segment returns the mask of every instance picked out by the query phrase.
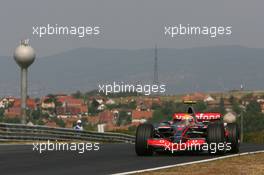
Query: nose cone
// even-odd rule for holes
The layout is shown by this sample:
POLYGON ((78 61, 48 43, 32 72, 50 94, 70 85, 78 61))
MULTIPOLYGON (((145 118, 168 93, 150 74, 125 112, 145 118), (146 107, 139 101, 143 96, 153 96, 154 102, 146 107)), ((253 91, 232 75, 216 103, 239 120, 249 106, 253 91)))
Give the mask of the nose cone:
POLYGON ((22 68, 26 68, 28 67, 34 62, 35 58, 35 53, 34 49, 30 46, 28 45, 22 44, 20 45, 15 49, 14 58, 18 65, 22 68))

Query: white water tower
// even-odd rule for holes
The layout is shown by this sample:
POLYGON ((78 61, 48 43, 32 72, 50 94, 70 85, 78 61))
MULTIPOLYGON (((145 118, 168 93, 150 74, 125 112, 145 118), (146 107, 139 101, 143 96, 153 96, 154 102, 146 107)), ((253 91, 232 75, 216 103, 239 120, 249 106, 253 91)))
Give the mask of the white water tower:
POLYGON ((26 124, 26 113, 27 103, 26 105, 27 99, 27 77, 28 67, 34 62, 35 58, 35 53, 34 49, 30 46, 28 42, 30 40, 23 40, 25 41, 21 41, 20 45, 16 47, 14 54, 14 58, 17 63, 21 69, 21 114, 22 120, 20 121, 24 124, 26 124))

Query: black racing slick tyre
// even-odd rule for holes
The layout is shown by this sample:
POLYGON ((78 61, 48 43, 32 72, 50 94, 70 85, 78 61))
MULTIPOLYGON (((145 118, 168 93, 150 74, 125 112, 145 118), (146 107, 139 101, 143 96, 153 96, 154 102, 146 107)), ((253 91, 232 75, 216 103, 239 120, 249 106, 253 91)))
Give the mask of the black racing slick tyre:
POLYGON ((224 126, 222 122, 220 122, 210 123, 207 129, 207 136, 208 150, 209 154, 213 154, 222 155, 225 153, 225 131, 224 126))
POLYGON ((240 142, 239 144, 240 136, 240 130, 237 124, 235 123, 228 123, 227 126, 228 137, 227 138, 227 144, 230 144, 231 148, 231 150, 227 150, 231 153, 237 153, 239 152, 239 148, 240 142))
POLYGON ((154 127, 150 124, 142 124, 140 125, 139 125, 136 132, 135 149, 136 152, 138 156, 150 156, 154 153, 153 152, 152 148, 148 146, 147 141, 149 138, 153 137, 154 129, 154 127))

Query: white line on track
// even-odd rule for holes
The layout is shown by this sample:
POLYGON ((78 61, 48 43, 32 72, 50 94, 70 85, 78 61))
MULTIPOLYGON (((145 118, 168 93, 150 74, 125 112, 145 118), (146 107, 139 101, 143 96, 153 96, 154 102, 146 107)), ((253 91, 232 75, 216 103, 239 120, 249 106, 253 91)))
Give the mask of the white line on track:
POLYGON ((219 157, 215 158, 208 159, 197 161, 183 163, 171 165, 158 167, 146 169, 140 170, 131 171, 127 172, 112 174, 115 175, 126 175, 138 173, 142 173, 145 172, 158 170, 170 168, 182 166, 193 164, 200 163, 208 162, 216 160, 224 159, 227 158, 240 156, 254 154, 260 153, 264 153, 264 150, 260 151, 248 152, 236 154, 224 156, 219 157))

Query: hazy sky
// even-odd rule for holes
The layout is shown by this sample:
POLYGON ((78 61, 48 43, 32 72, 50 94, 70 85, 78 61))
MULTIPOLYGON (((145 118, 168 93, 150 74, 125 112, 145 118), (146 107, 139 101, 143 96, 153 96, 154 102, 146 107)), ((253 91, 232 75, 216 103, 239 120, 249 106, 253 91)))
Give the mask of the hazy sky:
POLYGON ((159 47, 181 48, 214 45, 240 45, 250 47, 259 47, 264 48, 264 14, 263 10, 264 4, 264 0, 224 0, 220 1, 204 0, 184 0, 180 1, 174 0, 73 0, 16 0, 0 1, 0 19, 1 23, 0 36, 0 55, 12 55, 13 50, 22 38, 30 38, 30 42, 37 51, 38 56, 49 55, 71 49, 82 47, 115 48, 136 49, 153 47, 156 42, 159 47), (219 39, 209 39, 205 37, 200 38, 196 37, 189 39, 185 37, 171 39, 164 37, 164 25, 176 25, 177 24, 206 25, 232 25, 232 37, 223 37, 219 39), (84 38, 53 36, 41 38, 32 35, 32 26, 39 25, 46 25, 48 24, 71 25, 96 25, 101 26, 101 33, 100 37, 90 38, 88 37, 84 38))

